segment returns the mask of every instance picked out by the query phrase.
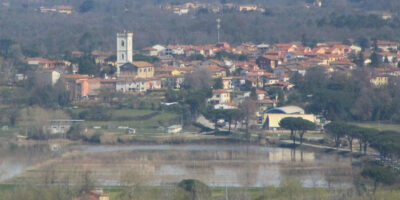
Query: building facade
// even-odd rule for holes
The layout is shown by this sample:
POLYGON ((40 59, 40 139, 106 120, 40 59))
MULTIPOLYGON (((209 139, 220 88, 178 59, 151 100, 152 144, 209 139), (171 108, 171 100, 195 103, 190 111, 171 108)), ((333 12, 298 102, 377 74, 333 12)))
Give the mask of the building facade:
POLYGON ((117 76, 119 76, 120 72, 120 67, 125 64, 133 61, 133 33, 130 33, 124 32, 122 33, 118 33, 117 36, 117 76))

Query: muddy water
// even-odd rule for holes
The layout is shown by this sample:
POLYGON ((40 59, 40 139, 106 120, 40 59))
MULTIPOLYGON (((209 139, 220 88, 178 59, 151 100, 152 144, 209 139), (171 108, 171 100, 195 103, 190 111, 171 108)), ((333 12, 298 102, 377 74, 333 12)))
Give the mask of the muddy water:
MULTIPOLYGON (((125 174, 133 172, 143 180, 142 184, 155 185, 161 185, 175 183, 183 179, 193 178, 201 180, 211 186, 238 186, 261 187, 273 185, 278 186, 283 179, 290 177, 296 177, 307 187, 348 187, 352 185, 352 176, 353 168, 351 164, 351 159, 335 154, 318 153, 310 151, 293 150, 284 148, 240 145, 142 145, 120 146, 96 146, 84 145, 67 147, 63 152, 71 151, 80 152, 72 157, 63 157, 61 161, 57 161, 56 172, 64 172, 70 169, 81 170, 91 170, 97 183, 105 185, 118 185, 125 174)), ((48 147, 32 147, 33 149, 27 148, 2 151, 0 161, 0 181, 17 177, 28 168, 36 165, 44 160, 56 159, 59 155, 50 151, 48 147)), ((23 174, 29 177, 29 173, 23 174)))

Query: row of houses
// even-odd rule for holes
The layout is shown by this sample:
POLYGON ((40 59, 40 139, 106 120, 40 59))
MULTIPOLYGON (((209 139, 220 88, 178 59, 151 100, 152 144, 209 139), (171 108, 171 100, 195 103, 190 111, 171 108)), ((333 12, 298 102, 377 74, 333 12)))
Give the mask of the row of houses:
POLYGON ((50 7, 42 6, 37 9, 42 13, 53 13, 68 14, 66 15, 72 14, 73 10, 73 7, 68 5, 58 5, 50 7))
POLYGON ((189 12, 196 11, 200 9, 205 9, 209 10, 214 13, 218 13, 222 11, 223 10, 232 10, 242 12, 265 12, 265 8, 259 5, 253 4, 236 4, 232 3, 220 4, 213 3, 213 4, 194 2, 188 2, 186 3, 174 5, 170 4, 160 6, 161 9, 173 12, 174 14, 181 15, 185 15, 189 13, 189 12))
MULTIPOLYGON (((250 50, 263 51, 265 53, 255 59, 250 59, 246 61, 236 61, 224 59, 220 60, 214 59, 207 59, 203 61, 185 61, 173 58, 173 63, 161 63, 156 66, 150 63, 140 61, 138 62, 130 62, 120 66, 120 73, 119 77, 102 78, 65 72, 65 68, 72 65, 70 62, 62 60, 52 60, 41 58, 28 58, 27 63, 38 67, 44 69, 41 74, 46 83, 54 85, 62 77, 67 83, 72 92, 72 96, 77 99, 94 98, 98 95, 100 90, 104 88, 122 92, 141 93, 151 90, 167 88, 180 89, 184 80, 185 74, 194 72, 198 68, 205 68, 212 73, 213 78, 221 78, 223 82, 223 90, 234 90, 248 84, 252 87, 263 89, 267 87, 279 87, 285 89, 291 89, 294 85, 289 82, 290 75, 296 72, 304 76, 308 68, 315 66, 322 66, 331 72, 339 70, 353 70, 356 66, 348 57, 351 53, 358 52, 358 48, 334 42, 329 43, 320 43, 314 48, 305 47, 299 43, 291 43, 270 45, 266 48, 265 44, 256 46, 250 50)), ((396 76, 400 72, 395 68, 385 68, 385 70, 378 70, 371 74, 371 83, 377 86, 387 85, 390 76, 396 76)), ((233 52, 233 48, 228 44, 218 44, 213 46, 218 51, 223 50, 229 52, 233 52)), ((394 44, 381 42, 379 44, 381 49, 392 49, 398 47, 394 44)), ((382 51, 378 55, 390 55, 389 60, 396 59, 399 54, 382 51)), ((161 52, 167 50, 160 45, 156 45, 161 52)), ((95 55, 105 57, 102 53, 91 52, 95 55)), ((190 48, 182 48, 185 53, 187 49, 192 49, 196 46, 190 46, 190 48)), ((197 46, 197 50, 201 49, 205 46, 197 46)), ((162 56, 163 53, 158 53, 157 56, 162 56)), ((175 48, 168 46, 171 50, 175 48)))
MULTIPOLYGON (((243 100, 251 95, 256 95, 255 99, 258 107, 259 125, 263 125, 266 121, 271 122, 268 128, 274 128, 275 118, 265 114, 268 110, 277 106, 278 100, 278 95, 268 95, 267 91, 271 88, 278 88, 285 92, 290 90, 294 87, 289 78, 295 74, 306 75, 308 69, 317 66, 325 68, 327 73, 341 71, 351 75, 351 71, 358 67, 353 61, 352 56, 363 53, 365 58, 363 62, 367 64, 372 51, 368 49, 364 51, 356 45, 347 45, 340 42, 327 42, 319 43, 313 48, 307 47, 298 42, 270 44, 259 44, 245 43, 235 46, 225 43, 221 43, 206 45, 156 45, 143 49, 139 53, 160 58, 158 62, 154 64, 142 61, 133 61, 133 34, 125 32, 117 35, 117 61, 105 61, 105 57, 110 57, 111 54, 93 51, 91 55, 104 61, 98 63, 115 66, 117 73, 111 76, 101 77, 78 74, 74 70, 65 72, 58 69, 68 67, 74 68, 72 64, 67 61, 32 58, 27 59, 28 65, 34 65, 41 69, 41 78, 47 84, 55 85, 59 79, 63 80, 72 97, 76 100, 81 101, 93 99, 116 92, 135 94, 144 94, 150 90, 157 90, 170 88, 179 90, 184 82, 186 75, 205 68, 215 80, 220 79, 223 87, 212 90, 212 97, 207 101, 218 109, 236 109, 243 100), (246 59, 237 59, 227 56, 215 57, 224 51, 223 55, 238 56, 245 55, 246 59), (192 55, 202 55, 202 59, 190 59, 192 55)), ((381 62, 386 62, 388 65, 370 71, 370 81, 372 85, 379 87, 387 85, 392 77, 398 77, 400 73, 399 68, 392 67, 398 62, 398 43, 385 41, 377 41, 378 50, 377 54, 381 62)), ((72 56, 82 56, 82 52, 73 52, 72 56)))

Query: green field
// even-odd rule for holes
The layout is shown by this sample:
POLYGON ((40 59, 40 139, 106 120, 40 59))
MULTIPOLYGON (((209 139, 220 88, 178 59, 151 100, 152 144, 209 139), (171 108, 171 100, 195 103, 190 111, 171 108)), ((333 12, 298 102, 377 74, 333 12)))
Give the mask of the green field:
POLYGON ((400 124, 392 124, 382 123, 374 122, 371 122, 367 123, 351 123, 353 124, 362 127, 367 128, 371 128, 375 129, 379 131, 396 131, 400 132, 400 124))
MULTIPOLYGON (((281 200, 292 199, 301 200, 316 199, 320 200, 341 199, 350 199, 354 200, 369 199, 391 200, 398 199, 400 192, 398 189, 387 189, 379 188, 374 195, 371 191, 364 191, 359 194, 350 190, 340 189, 330 190, 326 188, 305 188, 297 184, 292 183, 279 187, 256 188, 236 187, 211 187, 211 196, 210 200, 219 200, 232 199, 255 200, 281 200)), ((129 188, 121 187, 105 187, 103 191, 108 194, 111 200, 115 200, 126 199, 127 195, 134 191, 134 199, 150 200, 182 199, 183 191, 174 185, 166 186, 143 186, 137 185, 129 188)), ((54 199, 61 196, 66 197, 79 195, 76 191, 62 187, 52 186, 40 187, 28 186, 0 185, 0 200, 13 198, 36 199, 54 199)))
POLYGON ((164 131, 158 128, 165 126, 168 126, 180 123, 180 119, 178 115, 174 113, 158 111, 148 110, 141 110, 125 109, 123 110, 112 110, 112 119, 107 121, 89 121, 91 120, 85 122, 88 128, 90 129, 94 127, 101 127, 102 130, 106 130, 112 132, 124 132, 123 128, 122 130, 117 128, 121 126, 135 128, 138 133, 159 133, 164 131), (142 116, 150 115, 154 113, 154 116, 143 118, 145 119, 128 119, 131 118, 139 118, 142 116))

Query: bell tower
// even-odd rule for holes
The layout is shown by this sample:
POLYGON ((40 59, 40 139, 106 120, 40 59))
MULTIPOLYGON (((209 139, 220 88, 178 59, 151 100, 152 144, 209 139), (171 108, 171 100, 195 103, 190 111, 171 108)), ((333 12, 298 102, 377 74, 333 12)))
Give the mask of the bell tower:
POLYGON ((117 33, 117 78, 120 74, 120 67, 125 64, 133 61, 133 33, 130 33, 125 31, 122 33, 117 33))

